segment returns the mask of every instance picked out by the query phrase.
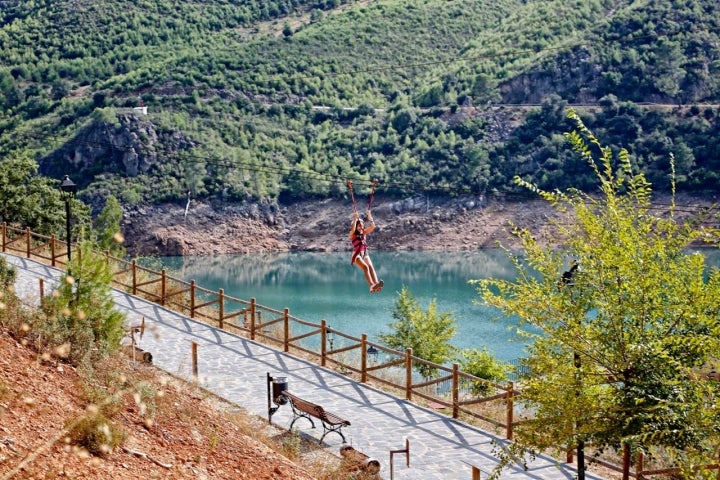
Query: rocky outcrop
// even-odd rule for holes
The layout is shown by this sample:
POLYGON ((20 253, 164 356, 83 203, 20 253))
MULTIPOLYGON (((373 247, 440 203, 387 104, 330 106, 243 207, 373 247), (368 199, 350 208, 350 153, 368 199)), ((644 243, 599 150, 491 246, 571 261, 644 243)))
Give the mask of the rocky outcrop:
MULTIPOLYGON (((173 204, 138 206, 126 210, 123 225, 126 246, 130 255, 210 255, 244 253, 265 253, 291 251, 348 252, 352 249, 348 237, 353 211, 350 201, 328 200, 295 203, 285 205, 272 202, 229 204, 213 204, 192 201, 189 205, 173 204)), ((480 196, 467 196, 450 199, 420 196, 404 199, 374 198, 373 215, 378 228, 368 238, 371 249, 389 251, 420 250, 455 251, 494 248, 500 244, 509 248, 520 247, 517 239, 510 233, 513 226, 529 230, 540 244, 557 245, 560 239, 554 226, 557 221, 568 222, 548 202, 541 200, 514 202, 480 196)), ((712 200, 678 196, 677 202, 688 207, 675 213, 678 220, 711 204, 712 200)), ((672 201, 662 197, 653 210, 655 214, 665 215, 672 201)))
POLYGON ((39 160, 40 172, 47 177, 60 178, 67 173, 79 179, 88 179, 97 174, 119 174, 131 178, 147 172, 158 162, 160 145, 168 145, 171 150, 183 150, 191 148, 197 144, 176 131, 171 137, 162 139, 154 124, 148 121, 140 112, 133 110, 98 109, 92 116, 93 121, 88 125, 80 129, 74 139, 64 144, 62 148, 39 160))
MULTIPOLYGON (((293 251, 339 252, 350 250, 348 235, 353 211, 351 204, 338 199, 282 205, 273 203, 255 204, 215 204, 192 202, 186 210, 187 205, 173 204, 134 207, 126 211, 123 226, 128 252, 133 255, 206 255, 293 251)), ((496 247, 498 242, 511 246, 514 240, 508 232, 508 219, 521 226, 534 227, 540 235, 551 235, 548 220, 554 213, 545 201, 517 204, 469 196, 455 199, 439 199, 428 197, 416 197, 399 200, 375 198, 373 212, 378 228, 369 236, 371 248, 377 250, 438 250, 453 251, 496 247)))
POLYGON ((159 255, 164 256, 187 255, 212 255, 236 253, 288 251, 290 245, 281 238, 282 227, 278 222, 277 209, 276 205, 267 203, 253 204, 215 205, 194 201, 187 205, 176 204, 146 205, 128 208, 125 213, 123 227, 129 253, 136 255, 159 255))

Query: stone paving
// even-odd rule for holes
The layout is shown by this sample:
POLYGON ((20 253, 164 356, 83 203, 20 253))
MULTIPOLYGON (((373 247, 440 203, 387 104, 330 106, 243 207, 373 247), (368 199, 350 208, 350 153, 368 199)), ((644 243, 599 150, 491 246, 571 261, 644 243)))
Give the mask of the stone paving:
MULTIPOLYGON (((485 479, 499 462, 494 452, 506 442, 503 438, 479 429, 355 381, 350 377, 319 366, 308 361, 199 322, 137 297, 114 289, 113 295, 118 307, 126 312, 128 324, 138 324, 144 316, 147 330, 137 346, 152 353, 154 365, 181 378, 192 379, 192 343, 197 345, 198 382, 202 387, 260 417, 268 418, 267 376, 286 377, 289 391, 351 421, 351 425, 342 429, 348 443, 381 463, 381 478, 392 479, 405 480, 444 480, 472 478, 470 464, 480 468, 485 479), (407 439, 410 453, 394 453, 391 466, 390 451, 404 450, 407 439)), ((44 279, 47 294, 56 283, 62 271, 28 259, 6 255, 10 263, 18 267, 17 292, 27 302, 36 303, 39 297, 39 278, 44 279)), ((571 479, 577 477, 577 470, 544 455, 527 462, 527 469, 517 464, 502 472, 501 479, 571 479)), ((293 427, 304 435, 319 439, 324 431, 318 420, 314 430, 305 419, 299 419, 293 427)), ((293 417, 290 406, 284 405, 272 416, 272 423, 287 429, 293 417)), ((329 433, 323 441, 325 447, 337 454, 342 442, 340 435, 329 433)), ((598 476, 586 474, 587 479, 602 480, 598 476)))

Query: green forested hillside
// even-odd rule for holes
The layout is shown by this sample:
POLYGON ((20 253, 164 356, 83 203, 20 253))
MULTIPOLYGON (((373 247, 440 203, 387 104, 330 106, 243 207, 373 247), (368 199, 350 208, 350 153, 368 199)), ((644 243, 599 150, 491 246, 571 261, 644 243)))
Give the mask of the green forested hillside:
POLYGON ((4 2, 0 10, 0 148, 4 158, 28 156, 37 160, 43 174, 56 178, 69 173, 81 187, 81 197, 96 206, 110 193, 127 203, 175 200, 190 195, 228 200, 309 198, 346 194, 344 179, 354 179, 359 189, 371 178, 378 178, 387 194, 405 195, 417 192, 495 194, 516 194, 511 179, 517 173, 545 188, 573 186, 594 189, 592 174, 564 145, 565 106, 578 103, 586 122, 608 145, 627 147, 659 191, 668 188, 669 154, 675 155, 679 189, 717 189, 720 143, 720 8, 715 0, 680 1, 538 0, 379 0, 375 1, 301 0, 225 1, 28 0, 4 2), (130 108, 146 105, 147 116, 130 108))

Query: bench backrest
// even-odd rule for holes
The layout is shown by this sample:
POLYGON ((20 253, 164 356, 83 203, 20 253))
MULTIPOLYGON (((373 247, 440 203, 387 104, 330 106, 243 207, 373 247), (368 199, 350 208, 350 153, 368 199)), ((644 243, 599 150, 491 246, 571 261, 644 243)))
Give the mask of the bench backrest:
POLYGON ((288 397, 293 404, 297 409, 320 418, 321 418, 324 413, 324 409, 319 405, 313 403, 296 396, 286 391, 282 393, 288 397))
POLYGON ((313 403, 296 396, 286 391, 282 392, 292 403, 295 408, 299 410, 314 416, 326 422, 331 425, 350 425, 350 422, 324 410, 322 406, 313 403))

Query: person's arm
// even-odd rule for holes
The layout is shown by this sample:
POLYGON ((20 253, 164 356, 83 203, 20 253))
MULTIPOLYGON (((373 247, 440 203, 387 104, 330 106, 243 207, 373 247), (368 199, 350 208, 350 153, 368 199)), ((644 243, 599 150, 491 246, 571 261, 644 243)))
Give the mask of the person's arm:
POLYGON ((351 223, 351 226, 349 234, 350 239, 354 238, 356 227, 356 223, 359 217, 358 213, 354 211, 353 220, 351 223))
POLYGON ((369 223, 364 230, 364 233, 367 234, 371 233, 375 228, 375 223, 373 218, 369 210, 366 213, 366 219, 369 223))

